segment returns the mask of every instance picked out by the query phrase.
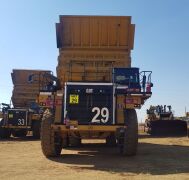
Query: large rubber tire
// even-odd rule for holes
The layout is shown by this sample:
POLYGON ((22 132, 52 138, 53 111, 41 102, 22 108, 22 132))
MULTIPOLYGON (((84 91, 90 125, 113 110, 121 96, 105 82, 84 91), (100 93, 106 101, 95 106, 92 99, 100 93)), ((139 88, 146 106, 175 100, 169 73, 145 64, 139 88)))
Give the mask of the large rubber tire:
POLYGON ((9 129, 0 127, 0 138, 3 139, 9 138, 11 135, 11 130, 9 129))
POLYGON ((13 129, 12 131, 12 135, 15 137, 26 137, 27 133, 27 130, 25 129, 13 129))
POLYGON ((2 127, 4 119, 3 121, 3 118, 0 122, 0 138, 3 139, 9 138, 11 135, 11 130, 7 128, 2 127))
POLYGON ((52 128, 51 125, 53 122, 54 117, 52 115, 50 112, 45 112, 42 119, 41 128, 41 146, 43 154, 47 157, 55 157, 60 155, 61 154, 62 146, 62 139, 56 135, 56 134, 52 128))
POLYGON ((116 137, 114 133, 111 133, 110 135, 106 137, 106 145, 110 147, 116 146, 117 142, 116 144, 116 137))
POLYGON ((81 144, 81 138, 78 138, 71 136, 69 138, 69 145, 72 147, 79 147, 81 144))
POLYGON ((126 109, 125 112, 126 121, 125 123, 127 127, 127 128, 124 133, 123 142, 121 146, 120 144, 120 153, 123 155, 128 156, 132 156, 136 155, 138 144, 138 124, 137 115, 135 109, 126 109))
POLYGON ((40 139, 41 125, 41 121, 39 120, 35 120, 37 121, 33 121, 32 130, 33 134, 33 138, 38 139, 40 139))

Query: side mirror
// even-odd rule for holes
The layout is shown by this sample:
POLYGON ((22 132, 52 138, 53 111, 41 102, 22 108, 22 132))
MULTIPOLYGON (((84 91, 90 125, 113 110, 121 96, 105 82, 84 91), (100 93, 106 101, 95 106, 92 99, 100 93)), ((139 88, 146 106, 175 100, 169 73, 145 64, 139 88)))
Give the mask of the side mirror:
POLYGON ((153 87, 153 83, 150 83, 150 87, 153 87))

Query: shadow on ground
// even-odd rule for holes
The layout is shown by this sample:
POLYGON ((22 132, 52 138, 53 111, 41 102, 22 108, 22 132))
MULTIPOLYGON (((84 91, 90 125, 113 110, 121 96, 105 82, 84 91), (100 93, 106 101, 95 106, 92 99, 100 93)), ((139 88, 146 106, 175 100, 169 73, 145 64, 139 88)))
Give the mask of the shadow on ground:
MULTIPOLYGON (((78 154, 65 154, 63 149, 62 154, 59 158, 51 158, 51 160, 69 166, 74 169, 81 170, 83 169, 107 171, 111 173, 119 173, 124 175, 126 173, 132 173, 139 174, 141 173, 146 174, 161 175, 172 174, 185 173, 189 173, 189 146, 183 146, 163 145, 147 143, 139 143, 138 154, 134 157, 124 157, 118 154, 118 149, 115 147, 111 148, 107 147, 103 144, 84 144, 83 147, 72 149, 78 151, 78 154)), ((67 152, 72 152, 71 150, 67 152)))
POLYGON ((185 134, 179 134, 181 135, 177 134, 169 134, 155 135, 143 134, 139 134, 139 138, 142 139, 148 138, 146 139, 151 138, 178 138, 187 137, 187 135, 185 134))
POLYGON ((41 139, 37 139, 32 136, 28 135, 29 136, 21 137, 13 137, 11 136, 10 138, 0 139, 0 142, 6 142, 15 141, 13 142, 22 141, 38 141, 41 139))

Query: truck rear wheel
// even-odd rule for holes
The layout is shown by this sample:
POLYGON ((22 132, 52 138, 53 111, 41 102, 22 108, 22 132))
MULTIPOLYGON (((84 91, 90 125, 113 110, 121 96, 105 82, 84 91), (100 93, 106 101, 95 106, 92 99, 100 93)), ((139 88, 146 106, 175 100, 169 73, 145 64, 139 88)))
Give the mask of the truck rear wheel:
POLYGON ((5 139, 10 137, 11 133, 10 129, 0 127, 0 137, 1 139, 5 139))
POLYGON ((15 137, 25 137, 27 134, 27 130, 25 129, 13 129, 12 131, 12 135, 15 137))
POLYGON ((55 157, 60 155, 61 154, 62 146, 62 138, 57 135, 51 127, 51 125, 53 122, 53 118, 54 118, 50 112, 46 113, 44 113, 44 114, 41 125, 41 146, 43 154, 47 157, 55 157))
POLYGON ((40 138, 41 125, 41 121, 37 120, 38 121, 33 121, 32 132, 33 130, 33 138, 38 139, 40 138))
POLYGON ((125 115, 126 119, 125 123, 127 126, 127 127, 123 133, 121 133, 119 141, 119 148, 120 152, 122 155, 131 156, 136 155, 138 143, 138 124, 136 111, 133 109, 126 109, 125 111, 125 115))
POLYGON ((7 128, 2 127, 4 121, 3 118, 0 122, 0 138, 3 139, 9 138, 11 134, 11 130, 7 128))

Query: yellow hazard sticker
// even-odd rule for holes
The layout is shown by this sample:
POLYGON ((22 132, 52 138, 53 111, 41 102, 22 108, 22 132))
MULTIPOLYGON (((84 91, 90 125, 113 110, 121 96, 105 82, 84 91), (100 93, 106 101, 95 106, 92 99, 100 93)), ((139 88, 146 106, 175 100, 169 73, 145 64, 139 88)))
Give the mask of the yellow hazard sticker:
POLYGON ((79 102, 79 95, 74 94, 70 94, 69 101, 70 104, 78 104, 79 102))

